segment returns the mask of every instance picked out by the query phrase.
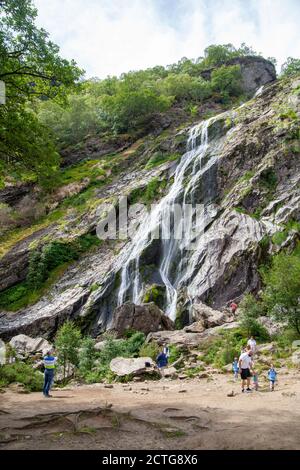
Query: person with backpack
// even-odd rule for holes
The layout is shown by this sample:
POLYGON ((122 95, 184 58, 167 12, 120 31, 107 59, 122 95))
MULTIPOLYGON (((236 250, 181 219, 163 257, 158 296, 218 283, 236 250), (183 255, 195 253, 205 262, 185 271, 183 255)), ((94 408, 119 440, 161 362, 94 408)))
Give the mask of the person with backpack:
POLYGON ((44 377, 43 394, 45 398, 51 398, 50 391, 51 388, 53 383, 55 370, 55 365, 57 361, 57 357, 54 356, 52 350, 49 350, 46 354, 43 360, 44 366, 44 377))

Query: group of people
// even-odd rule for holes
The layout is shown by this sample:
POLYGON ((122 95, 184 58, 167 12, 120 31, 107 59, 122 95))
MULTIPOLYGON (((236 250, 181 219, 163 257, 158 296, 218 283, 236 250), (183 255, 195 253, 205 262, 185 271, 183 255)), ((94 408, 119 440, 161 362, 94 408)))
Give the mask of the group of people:
MULTIPOLYGON (((241 382, 242 392, 245 392, 245 386, 246 388, 246 392, 250 392, 253 390, 250 388, 251 376, 253 381, 253 388, 257 391, 259 387, 258 380, 258 373, 254 367, 254 358, 257 351, 257 345, 254 337, 253 336, 248 340, 246 348, 242 351, 239 359, 235 357, 232 365, 235 381, 238 377, 239 372, 241 377, 241 382)), ((272 363, 268 372, 268 376, 270 391, 274 391, 274 388, 277 376, 277 373, 272 363)))
MULTIPOLYGON (((247 346, 242 350, 239 358, 235 357, 232 364, 232 368, 235 380, 237 380, 240 373, 241 380, 242 392, 250 392, 253 390, 250 388, 251 376, 253 381, 253 388, 257 391, 259 387, 258 380, 258 373, 254 367, 254 358, 257 351, 257 344, 254 337, 253 336, 247 341, 247 346)), ((44 377, 43 394, 45 398, 51 398, 50 390, 53 383, 55 367, 58 358, 54 355, 54 351, 49 350, 45 356, 43 361, 44 363, 44 377)), ((162 350, 158 355, 156 359, 156 364, 163 378, 164 375, 164 370, 168 365, 170 354, 170 350, 168 345, 165 345, 162 350)), ((268 372, 268 377, 270 385, 270 390, 274 392, 275 381, 276 383, 277 373, 272 363, 268 372)))

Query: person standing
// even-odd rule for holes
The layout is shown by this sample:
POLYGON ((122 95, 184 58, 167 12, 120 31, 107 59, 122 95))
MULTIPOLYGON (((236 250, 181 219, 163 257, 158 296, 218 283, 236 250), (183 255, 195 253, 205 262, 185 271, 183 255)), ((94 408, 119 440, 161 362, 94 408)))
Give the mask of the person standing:
POLYGON ((168 360, 167 356, 163 350, 157 357, 156 359, 156 363, 158 368, 159 369, 162 376, 163 378, 164 376, 164 372, 165 366, 166 368, 168 364, 168 360))
POLYGON ((239 367, 241 376, 242 384, 241 383, 243 393, 245 390, 245 385, 247 382, 247 387, 246 392, 251 392, 250 383, 251 373, 250 371, 252 367, 252 357, 251 359, 252 352, 250 347, 248 344, 246 351, 240 355, 239 360, 239 367))
POLYGON ((233 362, 232 364, 232 368, 234 376, 235 381, 236 380, 238 379, 239 367, 238 359, 239 358, 235 357, 233 362))
POLYGON ((272 363, 271 366, 268 372, 268 377, 270 385, 270 391, 274 391, 274 385, 277 377, 277 373, 272 363))
POLYGON ((252 353, 253 357, 256 352, 257 348, 257 344, 255 339, 253 335, 252 335, 249 340, 248 339, 247 345, 250 346, 252 353))
POLYGON ((43 360, 45 369, 44 372, 44 377, 43 394, 45 398, 49 398, 51 397, 50 392, 51 387, 53 383, 55 369, 55 365, 57 361, 57 357, 54 356, 52 350, 49 350, 43 360))

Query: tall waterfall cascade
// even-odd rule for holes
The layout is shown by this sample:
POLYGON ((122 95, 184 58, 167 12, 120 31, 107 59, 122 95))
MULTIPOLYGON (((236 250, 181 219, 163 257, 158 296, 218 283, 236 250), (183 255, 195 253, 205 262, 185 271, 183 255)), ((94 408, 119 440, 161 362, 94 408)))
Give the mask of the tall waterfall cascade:
MULTIPOLYGON (((174 175, 174 181, 171 185, 168 192, 149 214, 143 220, 120 261, 121 277, 118 295, 118 306, 128 300, 137 304, 141 303, 144 292, 144 288, 141 273, 140 257, 153 241, 152 233, 160 233, 160 260, 157 269, 161 279, 161 283, 165 289, 165 313, 175 321, 178 292, 188 275, 190 251, 188 252, 191 239, 187 237, 180 238, 179 233, 190 233, 191 228, 195 228, 195 204, 202 204, 197 193, 199 183, 204 172, 208 172, 218 156, 211 149, 212 145, 209 141, 209 127, 216 119, 215 117, 201 122, 189 130, 186 153, 182 156, 174 175), (187 219, 183 210, 179 219, 176 211, 179 204, 184 206, 189 204, 192 209, 192 217, 187 219)), ((208 213, 205 209, 211 202, 209 197, 210 189, 208 180, 208 187, 204 188, 206 195, 206 202, 200 216, 197 220, 197 225, 205 226, 205 219, 208 213)))

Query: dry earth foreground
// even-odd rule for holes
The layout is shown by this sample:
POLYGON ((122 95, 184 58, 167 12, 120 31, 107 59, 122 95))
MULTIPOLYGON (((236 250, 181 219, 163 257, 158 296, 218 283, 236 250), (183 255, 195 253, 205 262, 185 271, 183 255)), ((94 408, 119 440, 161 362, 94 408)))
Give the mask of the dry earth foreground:
POLYGON ((202 449, 300 449, 300 384, 298 372, 281 369, 279 376, 279 381, 274 392, 269 392, 267 384, 262 384, 259 391, 246 394, 241 394, 239 382, 234 382, 231 375, 213 374, 208 378, 198 379, 173 380, 165 378, 158 381, 133 382, 126 384, 99 384, 71 387, 63 389, 54 389, 52 399, 47 400, 43 398, 41 393, 21 394, 10 390, 0 395, 0 448, 13 450, 22 449, 67 449, 71 450, 88 449, 124 450, 141 449, 167 450, 202 449))

